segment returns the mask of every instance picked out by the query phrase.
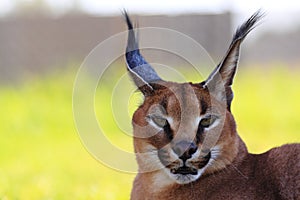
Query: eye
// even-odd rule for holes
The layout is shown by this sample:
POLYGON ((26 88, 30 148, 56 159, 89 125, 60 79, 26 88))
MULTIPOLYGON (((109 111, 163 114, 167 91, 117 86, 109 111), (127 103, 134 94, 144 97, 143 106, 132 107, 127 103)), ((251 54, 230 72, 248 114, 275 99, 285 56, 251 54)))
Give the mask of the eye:
POLYGON ((164 128, 167 124, 167 120, 165 118, 158 116, 150 116, 151 120, 158 126, 162 128, 164 128))
POLYGON ((173 139, 173 133, 167 119, 163 117, 155 115, 149 115, 146 117, 154 123, 154 124, 163 129, 163 131, 167 137, 170 141, 173 139))
POLYGON ((201 126, 204 128, 207 128, 215 122, 217 118, 217 116, 209 115, 211 116, 206 117, 202 119, 201 120, 199 124, 201 126))

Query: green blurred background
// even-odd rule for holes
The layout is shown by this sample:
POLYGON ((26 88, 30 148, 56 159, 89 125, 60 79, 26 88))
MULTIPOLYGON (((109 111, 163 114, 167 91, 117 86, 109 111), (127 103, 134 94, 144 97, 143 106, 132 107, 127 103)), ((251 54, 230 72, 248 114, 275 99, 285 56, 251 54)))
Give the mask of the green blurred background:
MULTIPOLYGON (((1 10, 0 31, 0 192, 0 200, 21 199, 29 200, 54 199, 129 199, 130 192, 135 174, 115 170, 97 161, 80 140, 73 117, 72 93, 78 70, 85 57, 99 43, 112 35, 125 30, 118 8, 114 7, 113 12, 108 14, 93 10, 89 12, 83 1, 61 1, 71 3, 68 8, 55 5, 46 0, 16 1, 4 1, 3 5, 12 3, 8 10, 1 10)), ((252 153, 261 153, 271 148, 287 143, 300 142, 300 96, 299 23, 295 24, 294 28, 284 31, 272 28, 270 21, 275 21, 270 16, 265 28, 259 27, 256 33, 251 34, 243 46, 241 63, 233 85, 235 97, 232 104, 232 111, 236 119, 238 131, 252 153), (271 31, 267 33, 268 26, 271 31)), ((173 26, 167 27, 184 31, 205 47, 215 60, 219 60, 226 49, 236 22, 241 21, 248 12, 235 8, 228 14, 228 7, 223 4, 210 6, 223 8, 217 11, 207 7, 197 10, 188 11, 182 10, 180 15, 162 15, 137 17, 141 21, 140 25, 159 26, 164 27, 171 23, 173 26), (201 26, 195 27, 196 20, 200 20, 201 26)), ((95 114, 105 130, 105 136, 116 146, 132 153, 132 138, 121 131, 114 120, 112 110, 112 90, 121 76, 125 77, 121 85, 125 94, 136 89, 125 73, 126 69, 123 60, 118 60, 109 67, 104 78, 95 91, 95 114)), ((122 119, 121 124, 131 131, 130 117, 143 98, 139 93, 134 93, 127 102, 122 101, 118 106, 127 108, 118 117, 122 119)), ((180 70, 189 81, 200 82, 199 77, 185 68, 183 64, 179 62, 180 70)), ((154 52, 154 56, 148 55, 149 61, 156 62, 163 60, 171 66, 177 65, 168 58, 158 57, 154 52)), ((139 10, 132 6, 133 13, 141 15, 149 14, 144 5, 140 4, 139 10)), ((107 155, 107 159, 115 159, 119 155, 107 155)), ((141 36, 142 40, 148 41, 151 36, 141 36)), ((165 11, 155 11, 154 14, 165 14, 165 11)), ((271 9, 269 12, 272 17, 276 12, 271 9)), ((123 43, 113 48, 124 48, 123 43)), ((177 45, 182 48, 190 48, 183 45, 177 45)))
MULTIPOLYGON (((72 94, 73 84, 76 72, 71 70, 67 70, 62 73, 32 78, 19 85, 11 86, 0 86, 0 93, 1 113, 0 117, 1 123, 0 129, 1 137, 0 144, 1 148, 0 157, 0 199, 128 199, 134 175, 114 170, 101 164, 88 153, 82 144, 77 134, 73 120, 72 111, 72 94)), ((282 144, 300 141, 299 133, 300 117, 300 101, 299 84, 300 70, 289 71, 285 66, 278 65, 273 67, 271 71, 259 66, 239 70, 234 84, 235 98, 233 102, 232 109, 238 125, 238 131, 252 153, 261 153, 271 148, 282 144)), ((114 143, 130 150, 132 146, 131 137, 124 137, 123 133, 115 128, 111 128, 112 132, 108 132, 110 140, 114 143)), ((109 126, 115 127, 113 120, 108 118, 111 124, 105 123, 109 131, 109 126)))

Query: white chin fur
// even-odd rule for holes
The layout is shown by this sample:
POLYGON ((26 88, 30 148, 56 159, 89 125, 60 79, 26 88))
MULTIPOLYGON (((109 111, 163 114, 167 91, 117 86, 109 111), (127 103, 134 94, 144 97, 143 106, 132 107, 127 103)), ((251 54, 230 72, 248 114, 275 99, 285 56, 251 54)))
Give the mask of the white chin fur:
POLYGON ((186 175, 178 174, 174 174, 170 172, 170 169, 165 168, 165 170, 164 170, 173 181, 179 184, 187 184, 195 181, 200 178, 200 177, 203 173, 206 167, 203 168, 198 170, 198 171, 197 175, 188 174, 186 175))
POLYGON ((188 175, 176 174, 171 174, 175 180, 177 182, 175 183, 182 184, 187 184, 192 182, 198 179, 200 176, 199 171, 197 175, 193 175, 189 174, 188 175))

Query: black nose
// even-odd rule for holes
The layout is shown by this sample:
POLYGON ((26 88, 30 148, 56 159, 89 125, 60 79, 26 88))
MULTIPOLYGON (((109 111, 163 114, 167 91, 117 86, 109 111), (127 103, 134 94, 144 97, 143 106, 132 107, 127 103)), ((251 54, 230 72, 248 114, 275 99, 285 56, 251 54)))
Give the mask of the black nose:
POLYGON ((197 151, 197 145, 193 142, 181 141, 177 143, 172 147, 173 150, 179 157, 181 159, 184 161, 185 161, 190 158, 191 158, 193 154, 197 151))

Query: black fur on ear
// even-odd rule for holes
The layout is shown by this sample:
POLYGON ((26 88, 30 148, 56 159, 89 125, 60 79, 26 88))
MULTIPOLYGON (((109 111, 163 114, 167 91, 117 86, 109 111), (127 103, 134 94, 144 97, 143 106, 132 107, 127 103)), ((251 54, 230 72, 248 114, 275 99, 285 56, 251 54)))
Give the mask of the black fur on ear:
POLYGON ((229 111, 230 109, 231 102, 233 98, 233 93, 231 87, 233 80, 238 64, 240 52, 240 45, 247 35, 251 31, 255 28, 260 19, 264 16, 264 13, 258 10, 245 22, 237 29, 234 35, 231 43, 228 50, 223 59, 219 64, 209 76, 206 81, 201 85, 204 87, 208 87, 208 88, 212 94, 222 101, 227 100, 227 105, 229 111))
POLYGON ((153 91, 155 88, 157 82, 162 81, 155 71, 151 66, 144 58, 140 53, 139 49, 138 42, 137 32, 134 31, 134 28, 130 19, 126 11, 124 9, 123 14, 124 15, 128 28, 128 38, 126 50, 125 57, 127 68, 134 82, 141 92, 145 95, 150 95, 153 91))

